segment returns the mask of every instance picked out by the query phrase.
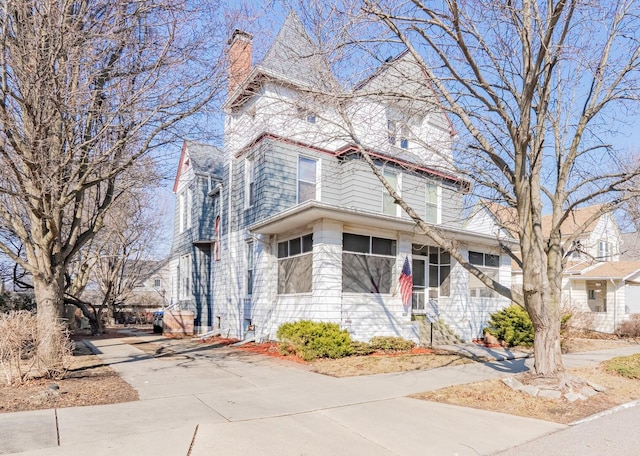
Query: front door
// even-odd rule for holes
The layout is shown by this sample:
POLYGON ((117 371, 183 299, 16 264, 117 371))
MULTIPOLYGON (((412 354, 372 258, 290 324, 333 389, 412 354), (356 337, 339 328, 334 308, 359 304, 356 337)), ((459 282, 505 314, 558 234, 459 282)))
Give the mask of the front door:
POLYGON ((431 278, 429 272, 429 261, 428 257, 424 256, 413 255, 412 262, 413 283, 412 310, 412 315, 425 315, 427 308, 428 301, 433 300, 437 302, 438 296, 438 281, 437 268, 431 278))

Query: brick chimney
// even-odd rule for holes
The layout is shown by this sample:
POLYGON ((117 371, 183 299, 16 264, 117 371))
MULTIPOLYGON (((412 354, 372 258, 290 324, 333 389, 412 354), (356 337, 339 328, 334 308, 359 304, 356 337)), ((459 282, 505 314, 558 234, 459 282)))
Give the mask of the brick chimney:
POLYGON ((236 29, 232 35, 228 42, 229 46, 228 52, 229 62, 228 87, 228 93, 230 94, 244 81, 251 71, 252 55, 252 37, 249 33, 236 29))

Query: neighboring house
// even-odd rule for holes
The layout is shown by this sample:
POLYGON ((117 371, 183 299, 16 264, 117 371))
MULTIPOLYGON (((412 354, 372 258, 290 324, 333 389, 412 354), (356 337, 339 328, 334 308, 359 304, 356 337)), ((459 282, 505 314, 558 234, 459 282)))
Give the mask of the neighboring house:
MULTIPOLYGON (((167 258, 162 260, 143 260, 132 266, 136 271, 135 284, 131 292, 131 296, 127 298, 127 302, 134 306, 144 307, 150 310, 156 310, 160 308, 166 307, 169 303, 170 294, 168 290, 170 285, 169 268, 169 262, 167 258)), ((127 268, 124 269, 126 274, 127 268)))
POLYGON ((251 36, 236 30, 230 42, 231 74, 226 110, 224 151, 187 142, 183 148, 174 189, 178 198, 170 268, 172 277, 171 298, 183 308, 196 311, 196 332, 218 329, 235 338, 255 336, 259 340, 274 339, 281 323, 305 319, 338 323, 360 341, 379 335, 395 335, 418 341, 427 310, 437 307, 439 317, 465 340, 481 337, 489 314, 509 304, 474 278, 427 237, 418 233, 415 224, 395 203, 372 172, 342 126, 348 123, 387 179, 426 222, 437 225, 441 233, 458 241, 469 260, 508 287, 511 279, 510 259, 501 253, 494 236, 463 230, 462 199, 469 184, 452 171, 451 128, 445 113, 437 105, 420 68, 407 52, 385 63, 380 70, 354 89, 357 98, 340 88, 296 16, 290 14, 261 63, 251 67, 251 36), (412 305, 405 309, 397 285, 406 257, 411 261, 413 281, 412 305), (393 87, 435 101, 411 105, 377 95, 379 86, 393 87), (346 95, 349 123, 318 94, 334 90, 346 95))
MULTIPOLYGON (((621 259, 636 259, 631 255, 638 250, 633 235, 622 235, 612 213, 607 213, 597 216, 602 206, 594 205, 574 210, 561 226, 561 233, 564 238, 571 238, 575 236, 575 240, 565 247, 567 262, 562 281, 564 305, 572 311, 584 312, 587 317, 582 323, 597 331, 613 333, 622 321, 627 320, 632 313, 640 313, 640 261, 621 261, 621 259)), ((517 218, 514 210, 495 203, 481 202, 476 208, 466 227, 493 234, 502 239, 516 236, 517 218)), ((512 267, 512 285, 517 286, 522 284, 522 270, 513 262, 512 267)), ((542 220, 543 233, 550 233, 551 216, 544 216, 542 220)))
POLYGON ((175 305, 184 310, 192 310, 195 316, 195 326, 199 328, 210 328, 214 325, 212 304, 213 287, 212 268, 215 261, 219 260, 221 199, 220 194, 224 177, 222 152, 214 147, 187 141, 183 144, 174 186, 176 198, 173 239, 168 267, 169 271, 169 279, 165 291, 170 305, 175 305))

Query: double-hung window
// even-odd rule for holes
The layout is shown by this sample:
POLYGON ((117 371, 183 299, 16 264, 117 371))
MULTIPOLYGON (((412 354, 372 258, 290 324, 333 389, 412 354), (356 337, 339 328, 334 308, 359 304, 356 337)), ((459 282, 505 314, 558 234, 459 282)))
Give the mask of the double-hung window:
POLYGON ((611 252, 611 243, 607 241, 600 241, 598 244, 598 259, 602 261, 606 261, 610 260, 611 252))
POLYGON ((297 190, 298 196, 298 203, 301 203, 310 200, 316 199, 316 193, 317 161, 307 157, 299 156, 298 161, 298 186, 297 190))
POLYGON ((312 263, 313 235, 309 234, 304 236, 291 239, 284 241, 278 243, 278 294, 310 293, 312 288, 312 263))
POLYGON ((191 255, 184 255, 180 257, 180 261, 178 270, 179 292, 179 299, 186 300, 191 298, 191 284, 190 280, 191 276, 191 255))
POLYGON ((186 198, 185 194, 183 191, 178 197, 178 201, 179 209, 178 214, 179 220, 178 225, 179 223, 179 233, 183 233, 185 230, 186 198))
POLYGON ((398 146, 403 149, 409 149, 409 142, 408 135, 409 137, 408 117, 405 113, 395 108, 387 108, 387 128, 388 140, 391 145, 398 146))
MULTIPOLYGON (((469 251, 469 262, 474 265, 489 277, 495 281, 498 281, 499 276, 500 256, 498 255, 479 252, 469 251)), ((476 277, 469 273, 469 288, 471 297, 495 297, 497 296, 496 292, 488 287, 476 277)))
MULTIPOLYGON (((384 186, 383 186, 382 190, 383 194, 382 199, 383 213, 387 215, 397 216, 399 207, 395 202, 394 198, 390 194, 384 186)), ((383 170, 383 176, 394 190, 398 192, 399 190, 398 182, 399 184, 398 174, 387 170, 383 170)))
POLYGON ((429 223, 435 224, 439 223, 439 197, 438 193, 439 191, 438 186, 434 183, 427 183, 426 186, 425 198, 426 204, 425 221, 429 223))
POLYGON ((244 172, 245 176, 245 208, 251 207, 255 202, 255 164, 253 159, 247 158, 245 161, 245 168, 244 172))
POLYGON ((345 233, 343 235, 342 274, 343 292, 369 293, 379 293, 386 294, 391 293, 392 273, 396 258, 396 240, 345 233))
POLYGON ((251 296, 253 294, 254 276, 254 245, 252 241, 248 241, 246 245, 247 273, 247 296, 251 296))
POLYGON ((191 230, 192 226, 192 219, 193 197, 193 193, 191 189, 188 189, 186 193, 186 228, 191 230))

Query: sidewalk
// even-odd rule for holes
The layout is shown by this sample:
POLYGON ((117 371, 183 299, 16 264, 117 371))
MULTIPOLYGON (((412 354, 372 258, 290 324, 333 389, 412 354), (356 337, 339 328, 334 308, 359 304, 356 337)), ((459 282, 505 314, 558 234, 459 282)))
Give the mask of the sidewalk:
MULTIPOLYGON (((491 454, 567 427, 555 423, 410 399, 406 395, 453 385, 500 377, 525 370, 530 360, 516 359, 479 364, 474 363, 431 370, 338 379, 317 374, 256 355, 226 348, 197 347, 180 357, 150 358, 139 350, 117 339, 93 341, 101 357, 140 393, 140 401, 130 403, 5 414, 0 414, 0 454, 45 455, 148 455, 297 455, 337 455, 348 454, 393 455, 437 454, 464 455, 491 454)), ((583 364, 618 355, 640 352, 640 346, 568 357, 566 365, 583 364)), ((160 336, 143 336, 152 341, 160 336)))

